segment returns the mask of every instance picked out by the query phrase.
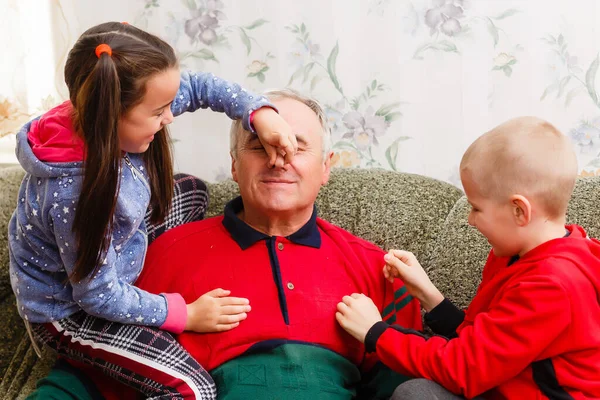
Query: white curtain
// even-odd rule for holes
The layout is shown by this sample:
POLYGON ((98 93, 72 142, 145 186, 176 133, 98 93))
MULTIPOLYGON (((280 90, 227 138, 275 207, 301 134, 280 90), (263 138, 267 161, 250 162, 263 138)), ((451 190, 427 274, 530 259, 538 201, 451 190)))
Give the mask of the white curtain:
MULTIPOLYGON (((600 43, 600 0, 551 1, 541 0, 130 0, 76 1, 3 0, 0 34, 4 43, 0 88, 0 135, 13 132, 20 123, 68 97, 61 77, 66 54, 83 29, 107 20, 126 21, 163 37, 177 49, 183 68, 209 71, 256 91, 289 86, 316 97, 326 108, 334 134, 334 165, 340 167, 377 167, 421 174, 458 184, 457 166, 465 149, 474 139, 497 124, 519 115, 534 115, 547 119, 572 138, 578 152, 581 175, 600 175, 600 79, 598 75, 600 43)), ((226 117, 206 110, 178 117, 172 126, 177 169, 213 181, 229 176, 228 137, 229 122, 226 117)), ((12 146, 10 134, 0 141, 0 149, 12 146)))

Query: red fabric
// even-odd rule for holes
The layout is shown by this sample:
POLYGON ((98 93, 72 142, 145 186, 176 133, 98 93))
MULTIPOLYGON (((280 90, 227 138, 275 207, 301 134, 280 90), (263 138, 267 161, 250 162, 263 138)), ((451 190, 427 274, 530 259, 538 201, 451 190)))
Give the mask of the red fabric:
POLYGON ((72 113, 73 109, 70 101, 67 101, 50 110, 38 119, 33 121, 28 132, 28 140, 34 154, 40 161, 49 162, 76 162, 84 160, 85 156, 84 141, 74 133, 72 121, 72 113))
MULTIPOLYGON (((259 241, 245 250, 241 249, 221 223, 223 216, 183 225, 160 236, 149 248, 144 269, 136 285, 151 292, 180 292, 188 304, 207 292, 219 287, 231 291, 231 296, 248 298, 252 307, 247 319, 236 328, 228 332, 208 334, 185 332, 177 337, 181 344, 209 371, 225 362, 242 354, 253 344, 272 339, 295 340, 318 344, 337 352, 365 369, 370 368, 376 360, 375 353, 365 357, 364 346, 347 334, 335 320, 336 306, 343 296, 356 292, 361 292, 371 297, 380 310, 394 301, 393 295, 395 288, 384 279, 382 272, 384 253, 377 247, 349 233, 322 220, 316 219, 322 240, 321 249, 296 244, 277 236, 276 255, 279 261, 290 324, 285 323, 271 266, 268 249, 264 240, 259 241)), ((421 329, 420 305, 414 299, 397 312, 397 321, 405 326, 421 329)))
POLYGON ((494 399, 538 399, 545 398, 533 378, 532 362, 551 359, 559 385, 575 399, 600 398, 600 242, 587 239, 584 230, 577 226, 568 226, 571 234, 567 237, 549 241, 530 251, 509 267, 507 258, 500 258, 491 253, 484 269, 482 281, 461 325, 457 330, 458 338, 450 340, 440 337, 424 338, 420 336, 388 328, 377 341, 377 354, 385 364, 399 372, 436 381, 453 392, 471 398, 485 392, 484 397, 494 399))
POLYGON ((98 390, 106 400, 112 400, 131 399, 129 400, 143 399, 143 395, 138 391, 119 382, 99 371, 98 369, 86 364, 68 359, 64 359, 70 364, 84 373, 91 379, 98 390))

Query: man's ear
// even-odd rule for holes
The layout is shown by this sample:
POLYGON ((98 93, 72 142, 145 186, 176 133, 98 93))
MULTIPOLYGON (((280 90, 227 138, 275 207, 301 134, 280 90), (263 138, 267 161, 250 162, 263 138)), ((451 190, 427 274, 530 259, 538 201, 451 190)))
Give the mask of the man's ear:
POLYGON ((331 161, 333 154, 334 153, 330 151, 325 157, 324 163, 323 166, 323 172, 322 181, 321 185, 326 185, 329 179, 330 175, 331 165, 331 161))
POLYGON ((521 195, 512 195, 510 198, 511 208, 514 219, 517 225, 523 227, 527 225, 531 222, 532 214, 532 208, 531 204, 527 198, 521 195))
POLYGON ((235 182, 238 182, 237 176, 236 165, 236 160, 234 155, 233 152, 230 152, 231 162, 231 173, 232 177, 235 182))

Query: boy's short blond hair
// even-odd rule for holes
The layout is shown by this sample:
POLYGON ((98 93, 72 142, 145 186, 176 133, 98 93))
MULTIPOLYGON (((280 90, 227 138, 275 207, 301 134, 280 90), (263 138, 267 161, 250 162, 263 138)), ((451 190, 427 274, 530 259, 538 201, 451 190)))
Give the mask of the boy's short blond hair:
POLYGON ((568 138, 547 121, 534 117, 518 117, 500 125, 478 138, 467 150, 463 156, 460 166, 461 178, 466 173, 478 189, 482 196, 496 199, 502 201, 515 194, 520 194, 542 206, 547 216, 553 218, 564 216, 575 184, 578 168, 576 155, 568 138))

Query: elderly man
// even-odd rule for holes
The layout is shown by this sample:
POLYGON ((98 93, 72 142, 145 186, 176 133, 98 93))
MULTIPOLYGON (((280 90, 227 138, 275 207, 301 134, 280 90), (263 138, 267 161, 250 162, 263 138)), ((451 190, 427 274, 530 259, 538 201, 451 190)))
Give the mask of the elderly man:
POLYGON ((237 328, 216 334, 184 333, 178 337, 182 345, 213 375, 221 398, 252 399, 278 398, 285 399, 331 398, 348 399, 355 396, 362 375, 374 366, 376 359, 340 328, 335 319, 336 304, 346 295, 355 292, 368 294, 382 310, 389 306, 397 312, 396 319, 401 325, 421 329, 419 304, 415 300, 394 307, 394 288, 382 275, 383 253, 379 248, 319 218, 314 203, 320 188, 329 178, 331 153, 329 133, 321 107, 315 102, 290 91, 278 91, 267 95, 295 132, 298 143, 298 153, 291 163, 280 167, 271 167, 263 146, 256 136, 241 129, 241 124, 234 122, 231 131, 232 176, 239 186, 241 196, 226 204, 223 216, 181 226, 165 234, 150 247, 144 271, 138 282, 140 287, 153 292, 180 292, 188 302, 215 288, 230 290, 232 295, 249 299, 252 309, 237 328))
POLYGON ((271 166, 266 152, 257 137, 234 122, 231 131, 232 178, 238 183, 241 196, 227 203, 223 216, 183 225, 163 234, 150 246, 143 272, 136 284, 141 288, 153 292, 180 292, 188 304, 216 287, 230 290, 232 295, 249 299, 251 310, 234 330, 224 321, 224 332, 205 334, 184 332, 177 339, 213 375, 220 399, 321 399, 388 398, 401 379, 377 361, 375 353, 366 353, 364 346, 349 335, 335 321, 336 306, 343 296, 356 292, 370 296, 386 319, 391 318, 404 327, 422 329, 419 303, 406 294, 401 282, 389 283, 382 274, 384 252, 377 247, 317 217, 315 201, 321 186, 327 183, 330 171, 330 138, 323 111, 317 103, 294 92, 285 90, 266 94, 297 135, 298 151, 291 164, 271 166))

